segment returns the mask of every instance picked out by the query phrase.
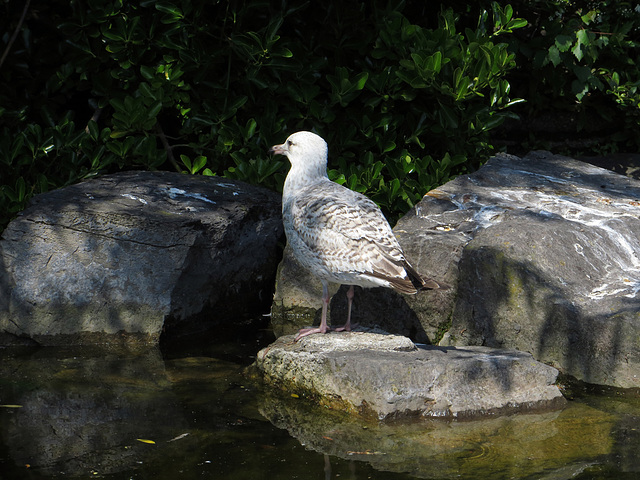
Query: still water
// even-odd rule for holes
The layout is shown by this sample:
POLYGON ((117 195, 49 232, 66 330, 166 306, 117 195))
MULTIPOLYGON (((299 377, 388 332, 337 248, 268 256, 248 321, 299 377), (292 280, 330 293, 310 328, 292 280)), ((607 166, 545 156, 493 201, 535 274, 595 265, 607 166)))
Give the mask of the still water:
POLYGON ((388 479, 623 479, 640 478, 640 399, 637 392, 577 392, 563 411, 506 416, 466 422, 420 421, 398 424, 363 424, 338 412, 313 409, 304 399, 259 389, 248 377, 245 369, 265 340, 236 340, 211 346, 164 349, 148 348, 135 351, 92 348, 0 349, 0 480, 69 478, 138 479, 268 479, 388 479))

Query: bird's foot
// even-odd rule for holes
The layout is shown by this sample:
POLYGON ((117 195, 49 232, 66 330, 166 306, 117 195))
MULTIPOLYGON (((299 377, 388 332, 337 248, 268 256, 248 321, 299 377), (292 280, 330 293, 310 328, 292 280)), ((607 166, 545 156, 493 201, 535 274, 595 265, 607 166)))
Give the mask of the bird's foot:
POLYGON ((347 331, 348 332, 359 327, 359 324, 345 324, 345 325, 341 327, 336 328, 332 329, 337 332, 347 331))
POLYGON ((296 336, 294 340, 294 341, 298 341, 301 338, 314 334, 321 333, 323 334, 329 332, 331 329, 327 327, 325 328, 317 327, 319 328, 305 328, 300 330, 296 336))

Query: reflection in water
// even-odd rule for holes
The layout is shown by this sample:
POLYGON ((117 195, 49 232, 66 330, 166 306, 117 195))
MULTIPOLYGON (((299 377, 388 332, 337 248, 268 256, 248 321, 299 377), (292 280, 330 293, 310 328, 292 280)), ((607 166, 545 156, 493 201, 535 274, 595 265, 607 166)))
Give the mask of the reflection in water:
POLYGON ((640 400, 632 395, 591 396, 571 403, 561 412, 507 416, 467 422, 420 421, 392 424, 361 424, 338 412, 314 409, 304 399, 280 398, 272 391, 262 392, 244 377, 243 365, 258 348, 232 356, 228 353, 238 347, 217 345, 210 350, 166 355, 154 348, 134 352, 99 349, 0 349, 0 444, 0 478, 50 479, 55 478, 173 479, 210 478, 241 479, 337 479, 492 478, 589 478, 596 471, 600 478, 618 478, 621 472, 638 472, 640 444, 640 400))
POLYGON ((133 463, 138 451, 146 447, 137 438, 166 438, 178 431, 183 432, 187 425, 187 420, 176 407, 178 402, 170 387, 162 358, 157 350, 151 349, 126 359, 116 353, 89 351, 76 351, 74 355, 59 356, 60 351, 43 349, 28 357, 4 357, 2 363, 2 402, 23 405, 2 415, 2 438, 16 464, 37 466, 45 473, 85 474, 98 466, 101 474, 120 471, 124 465, 133 463))
POLYGON ((276 425, 286 429, 306 447, 336 457, 353 458, 367 462, 379 470, 407 472, 419 478, 523 478, 573 465, 572 473, 580 471, 590 462, 611 452, 613 441, 609 435, 614 417, 583 404, 576 404, 560 412, 515 415, 464 422, 447 422, 439 420, 424 420, 408 423, 363 425, 347 417, 330 412, 312 411, 302 403, 267 395, 260 411, 276 425))

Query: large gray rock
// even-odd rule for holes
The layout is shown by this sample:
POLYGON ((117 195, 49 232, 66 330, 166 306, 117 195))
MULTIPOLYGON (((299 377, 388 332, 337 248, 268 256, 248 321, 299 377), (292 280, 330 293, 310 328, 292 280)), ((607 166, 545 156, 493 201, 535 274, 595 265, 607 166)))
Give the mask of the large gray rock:
POLYGON ((381 420, 413 415, 455 418, 561 406, 564 400, 555 382, 558 371, 534 360, 530 354, 514 351, 489 349, 485 347, 447 348, 427 346, 419 349, 406 337, 378 333, 345 332, 304 337, 295 343, 292 336, 284 336, 258 353, 255 366, 267 383, 276 385, 294 394, 312 397, 318 404, 381 420))
POLYGON ((437 232, 437 238, 463 246, 458 267, 458 291, 452 317, 452 327, 441 343, 448 345, 480 345, 517 349, 530 352, 538 359, 586 382, 624 387, 640 387, 640 182, 585 163, 543 152, 535 152, 522 159, 504 154, 495 158, 473 175, 461 177, 431 192, 402 223, 402 228, 413 232, 415 242, 423 231, 437 232))
POLYGON ((168 334, 193 332, 260 312, 269 304, 282 236, 279 195, 260 188, 215 177, 189 176, 163 172, 130 172, 102 177, 35 197, 29 207, 7 227, 0 242, 0 341, 7 344, 25 336, 43 344, 114 342, 123 339, 155 343, 163 330, 168 334))
MULTIPOLYGON (((447 345, 481 345, 522 350, 576 378, 591 383, 625 387, 640 387, 640 182, 582 162, 544 152, 534 152, 523 158, 499 154, 474 174, 462 176, 430 192, 393 229, 408 258, 421 273, 450 285, 448 290, 422 292, 414 296, 402 296, 386 289, 357 290, 354 302, 354 319, 364 325, 378 325, 390 332, 406 335, 417 341, 447 345)), ((276 334, 289 333, 312 320, 321 304, 319 287, 303 289, 303 297, 291 286, 293 260, 287 259, 280 268, 272 317, 276 334), (304 302, 307 315, 291 307, 304 302)), ((333 322, 341 325, 346 317, 344 295, 340 291, 331 301, 333 322)))

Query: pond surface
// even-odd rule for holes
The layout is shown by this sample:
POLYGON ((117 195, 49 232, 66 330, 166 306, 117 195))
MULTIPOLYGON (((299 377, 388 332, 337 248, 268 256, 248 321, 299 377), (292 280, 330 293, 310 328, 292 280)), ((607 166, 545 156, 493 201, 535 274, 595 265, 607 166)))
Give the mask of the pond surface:
POLYGON ((274 392, 263 392, 251 382, 245 371, 261 344, 258 340, 235 341, 204 348, 119 350, 92 348, 0 349, 0 479, 102 478, 109 479, 386 479, 622 479, 640 478, 640 399, 636 392, 579 392, 563 411, 506 416, 466 422, 418 421, 384 425, 359 423, 339 412, 313 409, 305 400, 274 392))

